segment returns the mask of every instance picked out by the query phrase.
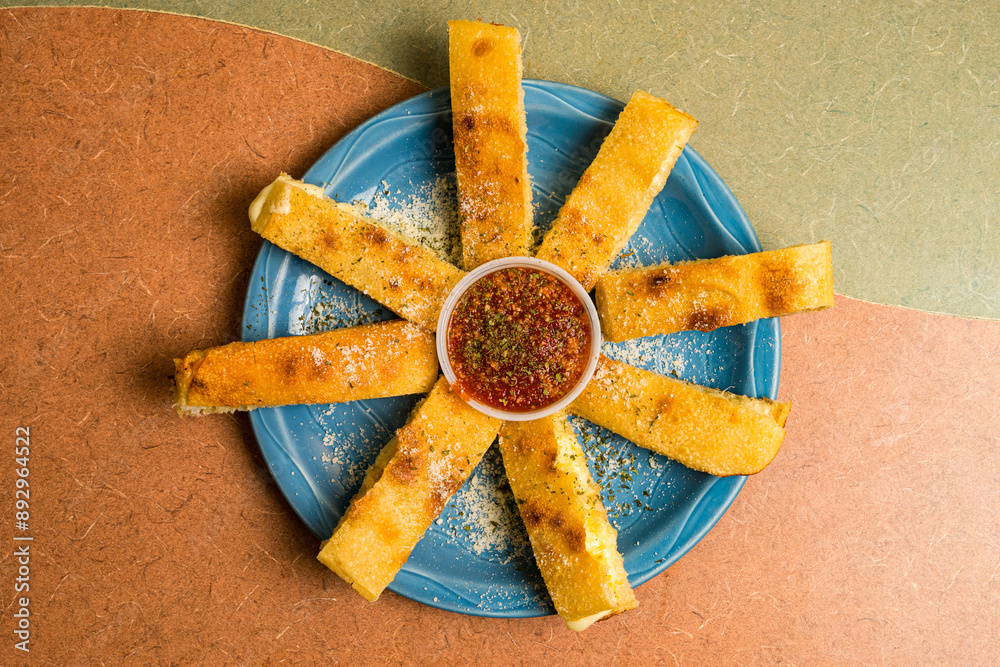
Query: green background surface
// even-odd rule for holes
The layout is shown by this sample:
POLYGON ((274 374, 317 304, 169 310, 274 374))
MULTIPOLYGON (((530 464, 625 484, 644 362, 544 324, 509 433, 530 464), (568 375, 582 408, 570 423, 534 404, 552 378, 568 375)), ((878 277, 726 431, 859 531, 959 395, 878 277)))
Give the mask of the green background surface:
MULTIPOLYGON (((292 3, 171 0, 166 2, 106 2, 102 6, 161 10, 238 23, 321 45, 382 66, 431 87, 447 85, 447 19, 480 18, 518 27, 524 40, 525 76, 575 84, 626 100, 637 87, 662 96, 699 119, 701 124, 691 143, 727 182, 743 206, 767 249, 829 238, 833 243, 837 292, 870 301, 956 315, 1000 318, 1000 23, 1000 3, 858 2, 693 3, 513 2, 312 2, 292 3)), ((96 3, 13 3, 0 1, 0 6, 49 5, 92 6, 96 3)))

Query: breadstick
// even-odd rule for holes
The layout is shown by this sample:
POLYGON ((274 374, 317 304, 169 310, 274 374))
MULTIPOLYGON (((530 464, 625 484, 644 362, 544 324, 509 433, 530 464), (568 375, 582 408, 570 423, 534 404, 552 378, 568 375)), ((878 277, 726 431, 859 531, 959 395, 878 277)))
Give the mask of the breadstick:
POLYGON ((382 450, 330 539, 325 542, 318 559, 347 582, 368 601, 375 601, 393 579, 431 523, 440 513, 448 500, 462 485, 495 439, 501 422, 476 411, 453 392, 442 376, 428 396, 412 413, 407 424, 400 429, 382 450))
POLYGON ((536 257, 560 265, 590 290, 607 269, 614 258, 637 229, 657 194, 661 191, 684 146, 698 124, 696 120, 663 100, 638 90, 621 113, 595 158, 571 193, 544 239, 536 257))
POLYGON ((562 411, 548 417, 526 422, 506 422, 500 432, 500 446, 506 473, 530 539, 535 558, 557 611, 570 629, 581 631, 596 621, 635 607, 637 603, 617 548, 617 532, 609 523, 598 486, 592 481, 583 452, 562 411))
POLYGON ((435 330, 439 313, 448 292, 465 274, 418 244, 384 228, 371 219, 361 216, 351 207, 323 196, 320 188, 296 181, 283 174, 260 193, 249 209, 253 230, 280 247, 318 266, 332 275, 365 293, 398 315, 431 332, 435 330))
POLYGON ((486 262, 503 257, 528 255, 530 251, 532 224, 531 189, 527 168, 526 126, 521 76, 520 36, 517 29, 474 21, 449 21, 449 59, 455 154, 464 268, 471 270, 486 262))
POLYGON ((318 334, 278 338, 251 342, 239 342, 189 353, 182 359, 175 359, 175 407, 180 415, 199 415, 293 404, 333 403, 428 392, 439 375, 434 336, 403 320, 332 330, 318 334))
POLYGON ((687 330, 710 331, 720 327, 746 323, 758 319, 824 309, 834 306, 831 253, 830 242, 824 241, 815 244, 794 246, 785 249, 608 273, 596 285, 597 306, 605 340, 616 342, 638 337, 687 330))
POLYGON ((748 475, 759 472, 770 463, 780 448, 790 404, 732 394, 663 376, 602 357, 592 380, 580 396, 567 408, 568 412, 585 418, 639 445, 664 455, 693 469, 719 476, 748 475))

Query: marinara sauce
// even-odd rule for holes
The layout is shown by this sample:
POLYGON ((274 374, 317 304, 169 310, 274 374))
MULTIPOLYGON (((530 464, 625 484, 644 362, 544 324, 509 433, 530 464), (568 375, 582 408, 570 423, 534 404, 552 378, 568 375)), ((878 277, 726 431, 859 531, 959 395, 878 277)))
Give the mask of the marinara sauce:
POLYGON ((484 276, 467 289, 452 312, 447 331, 448 356, 457 379, 453 388, 460 394, 496 409, 512 412, 531 412, 555 403, 572 391, 586 369, 591 345, 591 327, 586 309, 566 284, 551 274, 531 268, 513 267, 498 270, 484 276))

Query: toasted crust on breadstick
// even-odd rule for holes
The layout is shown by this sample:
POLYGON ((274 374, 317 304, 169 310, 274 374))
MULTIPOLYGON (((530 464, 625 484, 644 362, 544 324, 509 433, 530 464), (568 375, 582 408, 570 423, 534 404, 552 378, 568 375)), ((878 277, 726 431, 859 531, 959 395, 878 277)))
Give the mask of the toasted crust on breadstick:
POLYGON ((537 420, 505 423, 500 432, 500 447, 507 476, 527 530, 536 560, 557 611, 571 629, 581 631, 594 622, 638 606, 617 547, 617 532, 609 523, 599 488, 591 478, 583 451, 563 411, 537 420))
POLYGON ((471 270, 486 262, 503 257, 530 254, 532 223, 531 190, 527 167, 526 125, 521 78, 521 60, 520 37, 517 29, 476 21, 449 21, 449 59, 455 154, 464 268, 471 270))
POLYGON ((827 240, 815 244, 794 246, 785 249, 606 273, 596 285, 597 306, 606 340, 616 342, 638 337, 687 330, 710 331, 720 327, 746 323, 757 319, 825 309, 834 306, 831 248, 827 240))
POLYGON ((464 273, 417 243, 407 239, 358 214, 350 206, 342 205, 317 193, 318 188, 294 180, 283 174, 258 196, 251 208, 250 214, 253 230, 280 247, 318 266, 344 282, 355 287, 402 317, 431 332, 435 330, 439 312, 448 293, 464 273))
POLYGON ((619 116, 611 132, 602 144, 596 157, 573 190, 545 238, 536 256, 563 267, 587 288, 591 289, 638 227, 655 197, 662 189, 672 168, 698 124, 696 120, 663 100, 642 91, 637 91, 619 116))
POLYGON ((268 339, 255 342, 239 342, 189 353, 182 359, 175 359, 175 407, 180 415, 199 415, 293 404, 333 403, 428 392, 436 380, 438 371, 434 336, 407 322, 394 321, 335 330, 318 334, 268 339))
POLYGON ((626 438, 639 445, 669 457, 693 469, 719 476, 748 475, 758 473, 771 462, 780 448, 790 404, 746 397, 696 385, 633 367, 627 364, 602 357, 592 380, 580 396, 567 408, 568 412, 585 418, 626 438))
POLYGON ((329 540, 325 542, 318 558, 368 600, 373 602, 393 579, 431 523, 440 513, 450 496, 460 488, 495 439, 501 422, 476 411, 453 392, 442 376, 429 395, 412 413, 407 424, 400 429, 383 449, 329 540))

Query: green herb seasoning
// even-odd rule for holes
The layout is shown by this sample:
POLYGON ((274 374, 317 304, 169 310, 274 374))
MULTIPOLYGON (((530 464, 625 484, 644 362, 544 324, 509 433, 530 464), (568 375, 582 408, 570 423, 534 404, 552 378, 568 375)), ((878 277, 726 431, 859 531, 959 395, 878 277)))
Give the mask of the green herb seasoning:
POLYGON ((530 268, 505 268, 483 276, 464 293, 452 314, 447 331, 448 354, 457 379, 455 390, 488 406, 511 412, 528 412, 543 408, 560 400, 570 392, 585 370, 590 352, 591 332, 586 310, 567 285, 551 274, 530 268))

